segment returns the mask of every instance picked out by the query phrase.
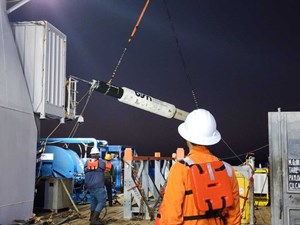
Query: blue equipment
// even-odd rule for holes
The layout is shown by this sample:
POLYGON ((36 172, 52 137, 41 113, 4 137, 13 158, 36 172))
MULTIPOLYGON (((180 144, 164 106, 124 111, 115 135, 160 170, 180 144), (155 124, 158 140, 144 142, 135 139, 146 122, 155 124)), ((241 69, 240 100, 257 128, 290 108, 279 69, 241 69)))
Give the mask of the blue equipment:
POLYGON ((79 157, 77 153, 70 149, 66 149, 60 148, 62 147, 47 145, 44 151, 44 155, 43 163, 41 169, 41 175, 44 176, 62 177, 65 178, 73 178, 77 176, 82 176, 80 175, 84 174, 84 169, 83 171, 84 166, 82 161, 79 157), (49 158, 45 157, 46 154, 50 154, 53 155, 53 159, 49 158))
POLYGON ((122 159, 124 155, 124 151, 127 146, 117 145, 108 145, 106 140, 97 140, 93 138, 50 138, 46 139, 40 139, 40 143, 42 147, 40 160, 38 160, 39 164, 37 166, 37 177, 44 177, 67 178, 73 179, 73 184, 72 197, 74 202, 79 203, 86 203, 91 201, 84 186, 84 168, 85 162, 89 159, 88 156, 87 147, 99 148, 100 153, 100 157, 104 159, 106 154, 109 153, 113 156, 111 162, 114 167, 115 173, 115 180, 114 182, 115 192, 123 192, 123 163, 122 159), (79 147, 79 152, 69 148, 68 144, 78 144, 78 146, 84 145, 86 151, 82 152, 82 147, 79 147))
MULTIPOLYGON (((40 159, 40 163, 37 167, 37 176, 40 177, 68 178, 73 180, 72 197, 73 201, 77 203, 85 203, 90 201, 89 196, 86 191, 84 187, 84 164, 87 159, 85 158, 80 158, 78 153, 71 149, 67 147, 69 143, 70 144, 76 144, 85 146, 85 156, 86 158, 87 148, 89 143, 93 145, 88 147, 96 147, 99 145, 107 144, 107 141, 98 141, 93 138, 50 138, 46 139, 40 139, 41 145, 44 146, 40 159)), ((82 151, 80 146, 80 154, 82 157, 82 151)))

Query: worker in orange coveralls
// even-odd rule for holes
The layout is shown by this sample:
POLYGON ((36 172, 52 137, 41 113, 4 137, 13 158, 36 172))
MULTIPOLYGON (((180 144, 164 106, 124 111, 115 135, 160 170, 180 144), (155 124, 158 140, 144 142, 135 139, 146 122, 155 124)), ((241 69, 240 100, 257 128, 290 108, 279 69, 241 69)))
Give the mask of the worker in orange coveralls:
MULTIPOLYGON (((224 205, 220 209, 216 209, 213 199, 207 205, 210 207, 208 211, 201 211, 197 205, 194 194, 195 190, 192 185, 192 179, 189 173, 190 168, 186 163, 175 162, 171 168, 168 178, 166 187, 161 205, 159 209, 155 223, 157 225, 241 225, 241 218, 239 198, 239 189, 238 182, 233 169, 228 163, 223 162, 211 153, 206 146, 214 145, 221 140, 221 136, 216 127, 216 122, 212 114, 208 111, 204 109, 198 109, 191 112, 186 119, 178 128, 179 133, 187 142, 189 152, 187 156, 189 160, 197 164, 201 164, 203 169, 209 164, 213 165, 213 162, 222 163, 225 175, 220 180, 227 180, 228 193, 223 193, 222 188, 220 192, 232 200, 228 207, 226 200, 222 197, 224 205)), ((214 175, 214 173, 208 170, 209 175, 214 175)), ((204 207, 208 200, 202 202, 204 207)), ((200 195, 205 195, 204 190, 200 195)), ((201 179, 197 182, 204 182, 201 179)), ((215 197, 218 198, 217 194, 215 197)))

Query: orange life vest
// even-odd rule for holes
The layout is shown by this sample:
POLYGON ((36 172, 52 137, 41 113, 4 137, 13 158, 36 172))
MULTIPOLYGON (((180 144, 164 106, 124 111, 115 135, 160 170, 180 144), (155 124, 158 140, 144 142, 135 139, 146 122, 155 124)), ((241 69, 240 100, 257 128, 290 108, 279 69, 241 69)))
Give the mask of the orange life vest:
POLYGON ((106 161, 105 169, 104 173, 107 173, 111 171, 112 167, 112 163, 108 161, 106 161))
POLYGON ((207 212, 225 208, 231 206, 233 203, 233 195, 229 177, 231 173, 232 176, 232 171, 228 164, 221 161, 217 161, 199 164, 194 164, 191 159, 187 157, 183 159, 185 164, 189 166, 189 175, 191 179, 192 191, 197 209, 201 211, 207 212))
POLYGON ((93 159, 89 159, 87 163, 87 168, 90 170, 96 170, 98 168, 99 164, 99 163, 98 159, 91 158, 93 159))
MULTIPOLYGON (((229 178, 232 176, 232 171, 231 167, 227 163, 220 161, 209 162, 209 163, 196 164, 188 157, 187 157, 178 162, 189 166, 189 175, 191 179, 192 190, 187 190, 185 193, 186 195, 193 194, 194 198, 195 204, 198 210, 206 212, 206 214, 202 215, 188 217, 184 217, 184 220, 193 220, 213 218, 222 217, 222 209, 231 206, 233 203, 233 196, 229 178)), ((158 209, 157 217, 155 220, 155 225, 160 225, 160 214, 161 208, 158 209)))

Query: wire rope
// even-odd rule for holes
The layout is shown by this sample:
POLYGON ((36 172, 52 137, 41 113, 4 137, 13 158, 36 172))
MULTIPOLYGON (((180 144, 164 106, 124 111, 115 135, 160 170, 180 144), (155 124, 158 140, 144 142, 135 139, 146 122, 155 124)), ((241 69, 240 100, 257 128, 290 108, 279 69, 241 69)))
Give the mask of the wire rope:
POLYGON ((119 59, 117 64, 114 69, 110 78, 107 83, 108 85, 112 85, 112 82, 115 77, 120 65, 122 65, 121 64, 129 46, 131 43, 140 25, 142 19, 150 2, 150 0, 147 0, 144 6, 136 23, 133 29, 127 42, 127 47, 126 45, 119 59))
POLYGON ((181 62, 186 76, 190 86, 192 94, 192 97, 194 101, 195 105, 196 108, 199 109, 199 106, 195 89, 194 88, 191 77, 188 71, 187 65, 183 54, 181 46, 180 47, 178 36, 172 19, 171 14, 168 7, 166 0, 163 0, 168 18, 175 40, 178 53, 180 57, 181 62))
POLYGON ((237 158, 242 164, 243 162, 241 159, 235 152, 228 144, 224 139, 223 137, 222 139, 223 143, 228 147, 235 156, 235 158, 237 158))
MULTIPOLYGON (((175 40, 178 53, 180 57, 181 62, 186 76, 190 86, 192 94, 192 97, 194 101, 196 108, 198 109, 200 108, 198 102, 195 88, 194 87, 191 77, 188 71, 187 65, 185 60, 181 46, 180 47, 178 36, 172 19, 170 11, 168 7, 167 2, 166 0, 163 0, 166 10, 169 21, 175 40)), ((224 139, 221 140, 224 142, 224 143, 230 150, 241 163, 242 161, 240 158, 224 139)))
MULTIPOLYGON (((269 146, 269 144, 267 144, 263 146, 251 151, 251 153, 253 153, 261 150, 269 146)), ((233 157, 227 157, 221 159, 224 160, 236 158, 236 156, 231 156, 233 157)), ((246 153, 240 154, 238 155, 239 157, 244 156, 248 154, 248 152, 246 153)))
MULTIPOLYGON (((88 89, 88 94, 87 99, 80 114, 78 115, 81 116, 82 116, 84 112, 85 111, 87 106, 89 102, 93 92, 95 88, 95 83, 93 86, 92 84, 89 90, 88 89)), ((81 123, 77 121, 75 124, 68 137, 71 138, 69 137, 74 137, 75 133, 76 133, 78 128, 80 124, 81 123)))

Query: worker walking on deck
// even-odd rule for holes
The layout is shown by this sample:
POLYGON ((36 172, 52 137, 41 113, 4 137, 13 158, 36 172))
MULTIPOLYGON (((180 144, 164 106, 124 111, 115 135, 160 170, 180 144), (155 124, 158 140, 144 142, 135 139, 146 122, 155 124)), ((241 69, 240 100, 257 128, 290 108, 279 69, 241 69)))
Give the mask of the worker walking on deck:
POLYGON ((238 182, 233 169, 228 163, 221 161, 208 150, 207 146, 213 145, 217 143, 221 140, 221 136, 216 127, 216 122, 213 116, 209 111, 202 109, 197 109, 190 113, 184 122, 178 128, 179 135, 186 140, 189 151, 188 155, 174 164, 171 168, 163 198, 155 223, 157 225, 241 225, 241 219, 239 197, 239 189, 238 182))
POLYGON ((106 203, 107 195, 106 189, 104 181, 104 173, 106 166, 106 162, 100 158, 100 153, 98 149, 98 148, 93 147, 91 150, 90 155, 91 153, 91 159, 87 161, 84 168, 85 174, 85 185, 89 192, 91 197, 91 204, 90 208, 91 212, 90 217, 90 224, 93 225, 101 225, 105 224, 105 222, 100 220, 99 216, 106 203))
POLYGON ((108 198, 109 206, 113 206, 113 198, 112 194, 113 184, 115 176, 115 173, 114 168, 111 162, 112 158, 111 154, 107 154, 105 155, 106 165, 106 170, 104 174, 105 180, 105 184, 107 192, 108 198))

